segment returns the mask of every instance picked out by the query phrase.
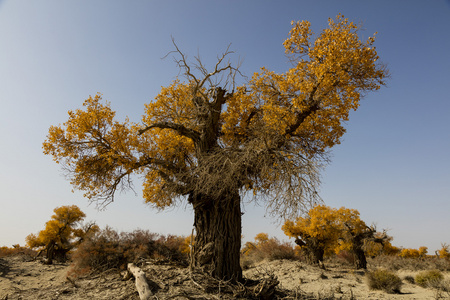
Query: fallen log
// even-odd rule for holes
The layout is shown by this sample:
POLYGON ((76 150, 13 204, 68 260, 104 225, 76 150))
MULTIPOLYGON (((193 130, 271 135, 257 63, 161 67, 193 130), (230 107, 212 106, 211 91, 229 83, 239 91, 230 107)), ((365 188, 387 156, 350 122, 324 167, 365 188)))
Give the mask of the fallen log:
POLYGON ((145 274, 141 269, 134 264, 130 262, 127 266, 127 270, 135 277, 135 284, 141 300, 149 300, 152 295, 152 293, 150 289, 146 279, 145 274))

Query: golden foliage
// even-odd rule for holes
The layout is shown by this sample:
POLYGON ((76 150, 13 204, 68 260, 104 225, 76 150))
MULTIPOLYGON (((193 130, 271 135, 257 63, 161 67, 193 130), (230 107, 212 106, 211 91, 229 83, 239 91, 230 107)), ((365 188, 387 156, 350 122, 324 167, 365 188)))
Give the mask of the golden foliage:
POLYGON ((70 250, 75 244, 84 239, 87 235, 95 232, 99 230, 98 226, 93 223, 88 224, 81 228, 76 228, 86 216, 75 204, 71 206, 62 206, 54 209, 54 215, 51 216, 51 220, 47 221, 45 225, 45 229, 38 232, 38 234, 31 234, 26 237, 27 246, 31 249, 42 249, 53 243, 60 249, 70 250))
POLYGON ((450 245, 444 244, 440 245, 443 246, 437 252, 438 256, 441 258, 449 259, 450 261, 450 249, 449 251, 450 245))
POLYGON ((343 207, 338 209, 329 207, 324 205, 318 205, 311 209, 306 216, 297 218, 295 221, 287 220, 281 228, 287 236, 302 240, 304 248, 313 247, 317 247, 323 249, 327 255, 344 251, 354 252, 358 246, 366 253, 374 256, 380 253, 383 247, 381 243, 387 242, 388 237, 383 233, 376 232, 375 228, 367 226, 364 221, 360 219, 360 213, 356 210, 343 207))
POLYGON ((308 214, 304 217, 297 218, 296 221, 287 220, 282 227, 282 229, 287 236, 299 239, 304 243, 304 247, 308 248, 312 245, 319 248, 324 249, 325 253, 330 254, 334 252, 334 250, 338 245, 338 240, 341 235, 341 229, 337 215, 337 210, 324 205, 318 205, 309 210, 308 214))
POLYGON ((399 250, 398 256, 404 258, 425 258, 428 251, 428 248, 424 246, 422 246, 418 249, 406 248, 399 250))
POLYGON ((251 192, 266 199, 269 209, 282 215, 299 212, 307 200, 317 201, 320 165, 326 158, 327 150, 337 144, 345 131, 343 122, 348 120, 349 112, 358 108, 361 96, 370 91, 379 89, 388 75, 384 66, 379 63, 373 36, 362 42, 358 35, 359 28, 341 15, 329 20, 329 27, 317 35, 311 32, 309 22, 295 22, 284 44, 293 66, 285 72, 279 74, 264 68, 254 74, 245 85, 235 86, 235 77, 240 71, 223 60, 233 52, 227 50, 218 60, 212 71, 208 71, 200 62, 194 67, 189 66, 183 53, 176 48, 181 60, 177 62, 187 79, 185 83, 177 79, 158 94, 152 102, 146 105, 141 124, 114 121, 115 113, 108 102, 102 102, 100 94, 88 98, 83 104, 84 108, 69 112, 69 120, 58 126, 52 126, 43 145, 44 153, 50 155, 69 172, 73 187, 85 191, 85 196, 104 205, 113 200, 116 190, 132 188, 130 174, 142 174, 144 178, 143 194, 146 202, 160 209, 176 204, 176 199, 201 194, 211 198, 239 192, 251 192), (226 88, 231 86, 233 90, 226 92, 226 88))

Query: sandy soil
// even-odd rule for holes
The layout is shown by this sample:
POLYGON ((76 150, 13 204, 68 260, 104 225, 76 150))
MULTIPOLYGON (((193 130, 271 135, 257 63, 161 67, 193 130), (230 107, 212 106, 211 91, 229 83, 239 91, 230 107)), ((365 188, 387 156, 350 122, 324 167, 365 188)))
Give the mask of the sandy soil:
MULTIPOLYGON (((113 271, 85 278, 79 278, 75 280, 68 280, 67 275, 70 265, 66 264, 45 265, 38 261, 34 261, 25 256, 0 257, 0 299, 93 299, 139 299, 133 280, 124 281, 118 271, 113 271)), ((405 282, 401 290, 402 294, 387 294, 383 292, 369 290, 365 281, 365 272, 348 269, 328 267, 325 271, 299 262, 291 261, 273 261, 263 263, 244 271, 244 276, 255 279, 272 274, 276 276, 280 282, 279 288, 293 291, 297 291, 299 295, 306 292, 319 298, 325 298, 334 295, 335 299, 438 299, 437 291, 431 289, 427 289, 405 282)), ((168 264, 147 264, 142 267, 146 274, 155 299, 229 299, 217 292, 211 293, 201 289, 190 279, 188 269, 168 264)), ((401 271, 397 274, 403 279, 406 275, 414 276, 416 272, 401 271)), ((449 294, 441 294, 439 299, 448 299, 449 294)))

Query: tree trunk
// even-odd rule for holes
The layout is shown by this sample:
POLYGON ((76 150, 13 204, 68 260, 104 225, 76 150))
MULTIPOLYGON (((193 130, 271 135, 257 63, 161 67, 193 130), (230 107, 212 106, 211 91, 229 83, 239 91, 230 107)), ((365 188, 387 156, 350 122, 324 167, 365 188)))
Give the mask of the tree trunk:
POLYGON ((55 247, 55 243, 56 242, 52 241, 47 245, 46 250, 46 259, 45 263, 50 265, 50 264, 54 263, 53 262, 55 247))
POLYGON ((367 269, 367 262, 365 254, 363 250, 361 249, 356 249, 354 250, 355 268, 358 269, 367 269))
POLYGON ((241 232, 241 218, 240 195, 236 192, 225 195, 219 199, 212 199, 202 195, 191 196, 190 201, 193 205, 195 216, 194 226, 196 231, 195 240, 192 249, 192 253, 191 268, 201 270, 220 280, 229 280, 236 282, 242 280, 242 270, 240 264, 241 232))
POLYGON ((324 259, 324 254, 325 250, 324 249, 320 244, 320 243, 317 239, 312 237, 307 237, 304 241, 298 238, 295 241, 295 243, 304 249, 307 255, 307 260, 309 264, 321 266, 323 269, 324 265, 323 261, 324 259))
POLYGON ((323 268, 324 268, 324 249, 320 247, 309 247, 307 248, 307 252, 309 255, 309 260, 310 264, 317 265, 318 265, 323 268))
POLYGON ((355 236, 352 241, 352 251, 354 256, 354 260, 355 268, 358 269, 367 269, 367 261, 363 247, 364 243, 363 239, 358 236, 355 236))

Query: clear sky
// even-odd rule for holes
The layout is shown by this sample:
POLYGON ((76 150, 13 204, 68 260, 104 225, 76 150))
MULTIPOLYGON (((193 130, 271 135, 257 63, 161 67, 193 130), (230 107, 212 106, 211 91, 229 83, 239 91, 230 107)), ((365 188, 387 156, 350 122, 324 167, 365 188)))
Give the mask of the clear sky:
MULTIPOLYGON (((191 59, 199 53, 205 63, 211 65, 230 43, 236 60, 243 59, 242 72, 249 76, 263 66, 278 72, 285 71, 289 66, 282 44, 289 31, 291 20, 310 20, 316 33, 325 27, 329 18, 341 13, 353 21, 363 23, 362 37, 367 37, 378 31, 376 46, 382 60, 387 63, 392 76, 386 87, 365 97, 358 111, 352 112, 342 144, 332 149, 332 161, 323 174, 321 196, 328 206, 358 209, 366 223, 376 223, 379 229, 388 228, 396 246, 412 247, 427 246, 431 252, 450 240, 450 1, 439 0, 425 1, 252 1, 174 1, 116 1, 108 0, 48 1, 0 0, 0 245, 25 244, 25 237, 42 229, 56 206, 77 204, 87 215, 86 220, 95 220, 102 227, 108 225, 118 230, 148 229, 156 233, 189 235, 193 225, 193 213, 188 205, 158 213, 144 205, 139 182, 136 183, 136 193, 118 194, 115 202, 100 212, 71 187, 57 164, 42 153, 42 144, 50 126, 66 122, 68 110, 79 108, 86 98, 99 92, 109 101, 121 120, 128 117, 137 123, 144 112, 144 104, 152 101, 162 86, 168 85, 179 73, 172 59, 160 59, 173 49, 171 36, 191 59)), ((250 204, 244 207, 243 228, 244 240, 251 240, 260 231, 287 241, 276 220, 266 217, 264 208, 250 204)))

